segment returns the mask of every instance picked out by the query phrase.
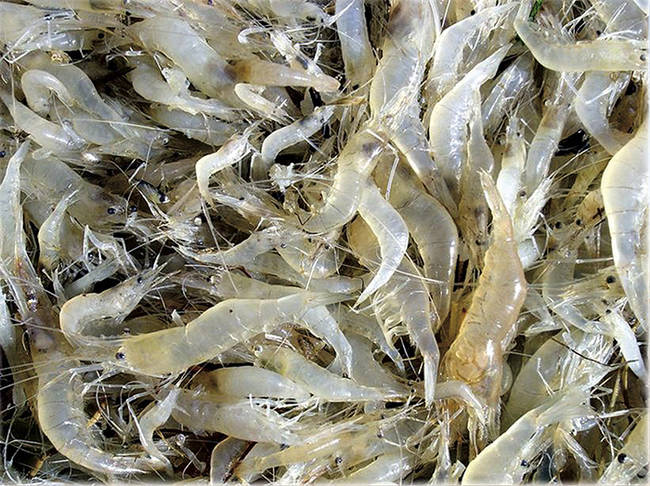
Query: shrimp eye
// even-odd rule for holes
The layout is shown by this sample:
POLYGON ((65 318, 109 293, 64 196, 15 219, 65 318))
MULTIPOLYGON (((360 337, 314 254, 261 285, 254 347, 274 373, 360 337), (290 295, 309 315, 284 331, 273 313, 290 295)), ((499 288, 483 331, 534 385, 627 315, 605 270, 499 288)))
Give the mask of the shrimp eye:
POLYGON ((0 158, 1 158, 5 157, 6 153, 4 150, 2 151, 0 151, 0 158))
POLYGON ((525 467, 529 467, 529 465, 528 461, 524 460, 522 460, 521 465, 521 466, 525 467))
POLYGON ((562 223, 559 221, 555 223, 555 227, 556 229, 560 229, 562 227, 562 223))
POLYGON ((137 279, 137 283, 140 284, 144 283, 143 282, 143 278, 142 277, 138 277, 137 279))
POLYGON ((240 200, 238 201, 243 201, 245 198, 242 196, 241 195, 238 199, 240 200))
POLYGON ((470 12, 470 16, 471 14, 472 16, 476 14, 476 11, 475 10, 471 10, 470 12))
POLYGON ((286 248, 287 246, 287 244, 283 242, 283 243, 280 244, 281 249, 282 248, 286 248))
POLYGON ((615 282, 616 281, 615 277, 610 275, 606 279, 606 283, 611 284, 615 282))
POLYGON ((518 192, 517 196, 521 198, 526 197, 527 194, 525 190, 522 190, 518 192))
POLYGON ((335 459, 335 463, 338 465, 342 463, 343 462, 343 458, 339 456, 338 455, 335 459))
POLYGON ((133 205, 130 205, 128 209, 130 213, 134 213, 137 212, 137 206, 133 205))
POLYGON ((101 32, 99 33, 98 34, 98 39, 103 39, 105 36, 105 34, 101 32))
POLYGON ((107 209, 107 213, 110 215, 114 215, 116 213, 116 209, 114 207, 110 207, 107 209))
POLYGON ((581 219, 576 219, 575 223, 577 226, 581 226, 582 224, 582 223, 581 219))
POLYGON ((115 356, 117 360, 124 360, 125 358, 125 354, 122 352, 117 352, 115 356))
POLYGON ((619 463, 623 463, 626 460, 627 456, 625 453, 620 453, 617 457, 617 459, 619 463))

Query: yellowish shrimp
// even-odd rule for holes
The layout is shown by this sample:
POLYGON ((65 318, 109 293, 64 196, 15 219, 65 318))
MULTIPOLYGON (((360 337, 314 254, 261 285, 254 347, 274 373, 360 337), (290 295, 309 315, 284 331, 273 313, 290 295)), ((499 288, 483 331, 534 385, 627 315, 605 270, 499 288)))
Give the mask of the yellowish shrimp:
POLYGON ((349 82, 352 89, 362 86, 370 80, 375 66, 375 59, 369 39, 364 10, 363 0, 336 0, 335 7, 336 28, 341 48, 341 53, 345 69, 346 78, 349 82))
POLYGON ((642 236, 644 226, 647 230, 648 199, 647 191, 650 186, 647 160, 648 154, 648 144, 647 121, 644 121, 631 141, 615 154, 609 162, 603 174, 601 182, 601 190, 612 241, 612 251, 618 275, 631 307, 644 329, 647 329, 647 319, 649 308, 649 278, 647 262, 648 250, 648 240, 642 236))
POLYGON ((648 465, 648 418, 647 411, 645 411, 625 440, 625 443, 616 456, 609 465, 599 480, 597 484, 610 485, 619 485, 630 484, 641 470, 648 465))
POLYGON ((489 408, 489 426, 494 433, 498 427, 498 411, 503 369, 504 354, 516 332, 516 320, 526 295, 526 281, 513 236, 512 225, 508 214, 491 179, 485 174, 481 174, 481 181, 485 195, 493 215, 492 242, 485 255, 485 263, 469 308, 462 322, 458 335, 445 355, 442 362, 443 374, 450 379, 457 379, 468 383, 487 404, 489 408))
POLYGON ((301 293, 273 299, 264 300, 254 299, 231 299, 224 301, 209 309, 183 327, 168 329, 142 335, 125 338, 116 354, 116 363, 128 369, 147 375, 160 375, 168 373, 179 373, 192 366, 215 357, 220 353, 256 335, 270 330, 285 322, 300 321, 310 308, 345 300, 345 296, 333 294, 301 293))

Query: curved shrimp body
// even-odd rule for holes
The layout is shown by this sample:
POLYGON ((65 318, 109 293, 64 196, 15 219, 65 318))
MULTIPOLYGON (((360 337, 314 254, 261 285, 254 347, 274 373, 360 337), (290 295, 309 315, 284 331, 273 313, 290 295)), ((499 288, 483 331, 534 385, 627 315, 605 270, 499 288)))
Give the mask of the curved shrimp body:
POLYGON ((73 203, 76 196, 74 192, 59 201, 52 212, 45 220, 40 227, 38 232, 39 252, 39 263, 49 270, 52 270, 63 256, 67 257, 73 260, 83 255, 83 252, 81 243, 83 236, 81 231, 78 227, 74 226, 67 216, 67 209, 73 203))
POLYGON ((302 401, 307 399, 311 396, 306 390, 287 378, 272 371, 252 366, 239 366, 232 368, 222 368, 199 376, 197 382, 215 387, 220 394, 241 398, 245 398, 249 396, 291 399, 302 401))
POLYGON ((129 28, 130 33, 146 47, 162 52, 181 68, 191 82, 206 95, 227 101, 236 99, 232 92, 234 85, 234 79, 224 59, 183 19, 158 15, 134 24, 129 28))
POLYGON ((260 333, 271 330, 284 322, 301 321, 309 308, 345 300, 341 295, 301 293, 273 299, 264 300, 254 299, 230 299, 222 302, 204 312, 184 327, 168 329, 124 339, 116 355, 118 364, 137 372, 149 375, 159 375, 169 373, 179 373, 192 366, 212 358, 236 345, 260 333))
POLYGON ((544 436, 545 430, 551 425, 572 418, 592 416, 593 414, 589 406, 582 403, 589 400, 587 395, 583 390, 577 389, 557 397, 553 397, 543 404, 527 413, 514 423, 509 429, 490 444, 474 459, 469 464, 462 480, 462 485, 494 484, 520 484, 528 470, 529 461, 539 454, 547 443, 544 436))
POLYGON ((329 277, 337 272, 343 262, 343 258, 335 244, 336 240, 339 235, 340 231, 334 231, 317 238, 304 235, 292 241, 287 241, 286 233, 283 234, 284 241, 275 248, 281 256, 294 270, 311 279, 313 278, 318 279, 329 277))
POLYGON ((28 106, 36 113, 40 116, 47 116, 50 110, 49 96, 50 91, 55 93, 63 103, 70 105, 74 104, 74 100, 62 82, 55 76, 47 72, 37 69, 30 69, 23 74, 21 78, 21 84, 28 106))
POLYGON ((513 234, 510 218, 491 179, 484 172, 481 176, 481 181, 488 203, 493 214, 492 243, 485 255, 485 263, 469 309, 461 325, 458 335, 443 358, 443 372, 448 378, 461 380, 471 385, 477 393, 488 404, 496 427, 498 404, 503 368, 503 355, 514 336, 516 329, 516 320, 526 295, 526 282, 513 234))
POLYGON ((624 445, 609 465, 599 480, 597 484, 610 485, 621 485, 630 484, 641 470, 648 465, 648 451, 647 447, 648 439, 648 416, 646 410, 626 439, 624 445))
POLYGON ((557 71, 566 72, 607 71, 630 71, 646 69, 646 63, 647 45, 646 41, 636 40, 599 39, 574 43, 563 42, 560 38, 553 39, 556 34, 539 26, 528 19, 534 0, 527 0, 520 3, 519 9, 514 25, 519 36, 530 50, 537 61, 546 68, 557 71))
MULTIPOLYGON (((82 294, 67 301, 61 308, 59 315, 59 321, 62 332, 71 343, 76 344, 85 341, 93 336, 98 336, 106 332, 106 325, 96 330, 89 329, 93 323, 97 325, 97 321, 111 318, 119 324, 137 305, 150 289, 158 274, 158 269, 152 269, 130 278, 117 286, 98 294, 82 294)), ((110 327, 114 327, 117 323, 113 322, 110 327)))
POLYGON ((647 255, 647 243, 642 236, 642 228, 647 225, 649 175, 647 162, 648 152, 648 143, 647 122, 644 121, 631 141, 614 155, 604 171, 601 182, 601 190, 608 224, 612 240, 612 249, 615 265, 630 305, 634 313, 646 330, 649 305, 647 255))
POLYGON ((259 442, 268 442, 284 444, 298 444, 299 438, 290 430, 295 428, 295 424, 281 416, 277 412, 253 405, 246 399, 240 399, 224 398, 218 394, 197 390, 181 390, 176 399, 175 407, 172 412, 172 417, 179 423, 196 431, 219 432, 238 439, 259 442))
POLYGON ((337 171, 324 203, 310 218, 304 225, 305 231, 312 233, 324 233, 339 228, 351 220, 358 210, 361 200, 362 189, 369 174, 373 171, 379 156, 384 151, 384 144, 369 128, 361 128, 348 142, 338 157, 337 171))
MULTIPOLYGON (((425 390, 425 397, 427 404, 433 403, 439 358, 439 350, 432 327, 437 318, 435 311, 431 309, 428 290, 420 274, 419 270, 408 258, 404 258, 398 267, 399 273, 392 276, 373 298, 373 305, 375 312, 383 322, 384 332, 396 324, 403 324, 424 358, 425 390)), ((359 220, 349 226, 348 239, 351 247, 359 256, 361 263, 370 268, 376 268, 377 242, 373 243, 369 227, 359 220)))
POLYGON ((467 138, 467 126, 473 113, 480 107, 480 97, 477 92, 483 83, 494 76, 501 61, 511 46, 506 45, 477 65, 444 96, 433 108, 429 124, 430 145, 437 165, 455 200, 458 200, 460 176, 467 157, 465 150, 467 138), (474 106, 478 100, 479 106, 474 106))

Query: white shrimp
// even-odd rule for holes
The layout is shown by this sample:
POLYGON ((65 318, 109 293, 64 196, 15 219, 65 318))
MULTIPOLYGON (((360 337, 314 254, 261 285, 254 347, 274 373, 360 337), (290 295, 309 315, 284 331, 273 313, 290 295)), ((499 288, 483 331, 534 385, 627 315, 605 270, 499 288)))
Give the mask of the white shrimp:
POLYGON ((235 126, 215 118, 203 116, 199 114, 195 115, 190 114, 181 110, 170 109, 166 106, 159 104, 152 104, 148 112, 156 122, 171 129, 182 133, 189 138, 198 140, 212 146, 222 146, 228 139, 234 135, 237 130, 235 126))
POLYGON ((269 300, 251 299, 232 299, 226 300, 209 309, 183 327, 168 329, 142 335, 125 338, 116 355, 117 364, 131 370, 148 375, 159 375, 167 373, 179 373, 192 366, 210 359, 240 343, 256 335, 273 329, 284 322, 295 321, 299 322, 310 308, 345 300, 345 296, 331 294, 300 293, 269 300))
POLYGON ((467 138, 467 126, 475 109, 474 103, 477 99, 476 93, 483 83, 494 76, 500 63, 510 48, 508 44, 477 65, 461 80, 434 106, 429 123, 429 135, 431 148, 437 165, 455 200, 458 200, 460 176, 466 160, 465 145, 467 138))
POLYGON ((265 86, 253 85, 245 83, 236 83, 234 90, 236 95, 246 106, 261 115, 277 122, 286 123, 290 118, 289 113, 285 110, 286 106, 282 103, 278 104, 264 97, 261 93, 269 90, 265 86))
POLYGON ((630 484, 644 467, 648 466, 648 450, 647 446, 648 436, 648 417, 646 410, 627 437, 624 445, 609 465, 599 480, 597 484, 610 485, 619 485, 630 484))
POLYGON ((525 414, 469 463, 462 480, 461 485, 488 484, 518 484, 522 482, 524 476, 528 471, 529 462, 542 451, 547 440, 544 436, 544 432, 550 425, 575 418, 589 417, 594 415, 588 404, 588 394, 583 390, 579 388, 559 395, 550 399, 542 405, 525 414))
POLYGON ((375 59, 369 39, 364 10, 364 4, 362 0, 336 0, 335 7, 336 28, 341 48, 341 54, 344 64, 346 78, 353 90, 369 81, 375 66, 375 59))
POLYGON ((170 462, 160 451, 156 446, 153 440, 153 435, 156 429, 165 424, 171 416, 173 410, 176 405, 176 401, 180 392, 179 388, 173 388, 167 392, 166 396, 158 402, 154 402, 152 406, 144 412, 137 420, 137 425, 140 441, 146 452, 153 458, 157 459, 163 464, 165 469, 168 473, 172 473, 172 467, 170 462))
POLYGON ((399 265, 406 251, 409 235, 407 226, 399 214, 381 195, 374 183, 370 182, 363 187, 359 209, 359 214, 366 222, 376 237, 380 248, 381 261, 373 278, 357 299, 356 305, 361 303, 389 280, 399 265))
POLYGON ((612 241, 612 251, 617 272, 631 308, 643 327, 647 330, 648 303, 649 299, 648 293, 647 242, 642 236, 643 227, 647 225, 649 174, 647 161, 648 153, 648 143, 647 122, 644 121, 631 141, 615 154, 609 162, 602 176, 601 187, 606 215, 612 241))
POLYGON ((235 399, 223 397, 218 394, 204 391, 198 388, 194 390, 181 390, 177 397, 172 416, 178 423, 198 432, 218 432, 239 439, 258 442, 271 442, 283 444, 295 444, 301 441, 294 432, 296 427, 293 422, 274 411, 261 406, 248 399, 235 399))
POLYGON ((49 270, 53 269, 61 258, 64 252, 73 258, 81 256, 81 246, 79 243, 83 237, 82 233, 77 227, 73 226, 67 217, 67 209, 74 201, 76 196, 76 192, 72 192, 59 201, 52 212, 42 224, 39 229, 38 235, 39 249, 39 263, 49 270))
POLYGON ((240 457, 245 453, 248 448, 248 442, 231 437, 227 437, 214 447, 211 454, 210 463, 210 484, 213 485, 223 484, 228 479, 233 467, 240 457))
POLYGON ((308 360, 298 353, 282 347, 272 347, 259 345, 254 350, 256 356, 262 366, 270 369, 290 379, 320 399, 333 402, 368 401, 384 401, 395 397, 393 390, 381 387, 376 388, 359 385, 352 380, 338 376, 308 360))
POLYGON ((519 5, 519 9, 514 24, 516 31, 538 62, 548 69, 564 72, 607 71, 630 71, 646 69, 647 44, 645 40, 600 38, 595 40, 572 43, 566 42, 556 33, 529 20, 529 16, 534 0, 524 0, 519 5))

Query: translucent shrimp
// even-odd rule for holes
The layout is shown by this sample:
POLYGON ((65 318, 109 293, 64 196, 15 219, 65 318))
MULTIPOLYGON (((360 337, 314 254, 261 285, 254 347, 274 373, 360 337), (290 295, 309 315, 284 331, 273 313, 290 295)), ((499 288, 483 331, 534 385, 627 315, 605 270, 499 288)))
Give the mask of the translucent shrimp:
POLYGON ((176 404, 176 401, 180 392, 179 388, 173 388, 167 392, 166 396, 158 402, 154 402, 152 406, 148 409, 138 418, 137 423, 140 441, 146 452, 153 458, 157 459, 164 465, 164 469, 170 474, 172 471, 172 467, 170 462, 160 451, 156 446, 153 440, 153 435, 156 429, 165 424, 169 419, 176 404))
POLYGON ((82 232, 77 228, 73 226, 67 218, 67 209, 74 201, 77 193, 73 192, 61 200, 40 227, 38 232, 39 252, 39 263, 49 270, 53 269, 65 253, 74 258, 81 255, 81 245, 79 244, 83 236, 82 232))
POLYGON ((74 101, 64 84, 55 76, 47 72, 36 69, 29 69, 21 76, 21 86, 28 105, 37 115, 46 117, 50 110, 49 96, 50 92, 54 92, 62 102, 68 105, 73 105, 74 101))
POLYGON ((279 153, 286 148, 299 142, 306 140, 320 130, 323 126, 333 115, 335 108, 332 104, 315 108, 314 112, 306 117, 275 131, 266 137, 262 145, 261 152, 262 173, 266 176, 270 167, 279 153))
POLYGON ((310 218, 304 225, 305 231, 312 233, 324 233, 339 228, 351 220, 358 210, 361 200, 362 189, 368 176, 373 170, 384 147, 384 143, 371 130, 362 128, 359 132, 352 136, 339 155, 337 163, 337 171, 324 203, 318 210, 311 214, 310 218))
POLYGON ((212 146, 221 146, 231 137, 236 133, 236 127, 230 124, 212 117, 208 117, 199 115, 192 115, 181 110, 170 109, 164 105, 158 104, 153 104, 149 110, 152 119, 164 126, 181 133, 189 138, 198 140, 212 146))
POLYGON ((517 33, 539 63, 548 69, 564 72, 609 71, 630 71, 646 69, 647 41, 629 39, 624 40, 607 38, 571 43, 565 41, 556 33, 529 20, 529 16, 534 0, 526 0, 520 3, 518 12, 514 24, 517 33))
POLYGON ((290 116, 283 105, 275 103, 260 93, 266 91, 264 86, 253 85, 245 83, 236 83, 234 90, 236 95, 246 106, 259 114, 274 121, 283 123, 290 119, 290 116))
POLYGON ((362 190, 361 200, 359 207, 359 214, 366 222, 377 239, 381 255, 381 261, 372 280, 368 284, 359 297, 355 305, 357 305, 365 300, 389 280, 399 265, 405 253, 408 242, 408 228, 399 214, 381 195, 374 183, 368 182, 362 190))
POLYGON ((20 205, 21 183, 20 179, 21 167, 29 151, 30 143, 25 141, 13 155, 10 159, 6 167, 3 179, 0 185, 0 255, 2 262, 14 257, 16 251, 26 251, 18 245, 20 239, 16 233, 22 234, 22 211, 20 205))
POLYGON ((229 72, 233 75, 237 82, 241 82, 264 86, 282 86, 309 87, 321 92, 336 92, 339 88, 339 83, 336 79, 324 74, 313 74, 306 70, 284 66, 284 65, 261 60, 259 59, 252 58, 237 62, 231 67, 229 72))
POLYGON ((69 154, 80 150, 85 145, 85 141, 69 128, 64 128, 41 117, 18 101, 10 94, 5 90, 0 88, 0 98, 8 108, 13 118, 15 125, 21 130, 26 132, 42 147, 46 150, 58 154, 69 154))
POLYGON ((398 448, 392 452, 386 452, 380 455, 373 461, 367 465, 351 473, 340 479, 334 480, 333 483, 344 484, 383 484, 385 483, 392 484, 401 480, 416 466, 416 456, 407 451, 403 451, 398 448))
POLYGON ((463 381, 470 384, 480 398, 486 401, 489 408, 489 427, 495 432, 498 422, 498 407, 503 369, 503 356, 516 331, 516 320, 526 295, 526 281, 513 236, 510 218, 491 179, 485 174, 481 174, 481 181, 485 195, 493 215, 492 242, 485 255, 485 263, 469 308, 462 322, 458 334, 443 359, 443 372, 446 377, 463 381))
POLYGON ((631 308, 643 327, 647 330, 648 300, 647 240, 642 237, 642 228, 647 226, 648 201, 646 192, 649 185, 648 165, 646 161, 648 154, 648 143, 647 122, 644 121, 631 141, 615 154, 609 162, 602 176, 601 187, 606 215, 612 241, 612 251, 617 272, 631 308))
POLYGON ((246 130, 244 134, 233 137, 224 144, 217 152, 204 156, 196 162, 196 168, 197 184, 202 197, 209 202, 211 199, 208 189, 209 181, 211 175, 219 171, 236 163, 248 154, 252 147, 249 142, 250 130, 246 130))
POLYGON ((159 274, 159 269, 151 269, 128 279, 116 286, 98 294, 83 294, 70 299, 62 306, 59 316, 60 328, 67 339, 74 344, 94 341, 92 336, 113 335, 123 321, 134 309, 151 288, 159 274))
POLYGON ((648 433, 648 416, 646 410, 627 437, 624 445, 609 465, 599 480, 597 484, 619 485, 630 484, 641 470, 648 465, 648 451, 647 447, 648 433))
POLYGON ((223 368, 198 376, 198 382, 204 384, 210 389, 214 387, 219 394, 240 398, 245 398, 249 396, 289 399, 303 401, 309 398, 310 394, 303 388, 286 377, 272 371, 251 366, 240 366, 231 368, 223 368))
POLYGON ((382 161, 373 176, 381 189, 385 188, 390 194, 389 201, 402 217, 423 261, 423 274, 429 280, 428 285, 440 320, 434 325, 439 326, 445 319, 449 312, 451 294, 458 251, 458 234, 455 223, 443 205, 425 192, 424 188, 420 187, 402 164, 398 165, 392 176, 392 185, 389 184, 391 170, 382 161), (436 232, 431 235, 431 228, 436 228, 436 232))
POLYGON ((226 101, 232 101, 234 97, 232 93, 234 79, 225 60, 193 29, 190 23, 180 18, 158 15, 131 25, 127 32, 145 46, 163 53, 173 61, 186 75, 193 85, 208 96, 226 101))
POLYGON ((524 476, 528 471, 528 465, 533 458, 542 451, 548 439, 545 439, 544 431, 553 424, 574 418, 590 417, 595 414, 588 405, 588 395, 585 391, 578 388, 550 399, 542 405, 527 413, 518 420, 503 434, 490 444, 475 458, 469 463, 462 480, 461 484, 465 485, 482 484, 518 484, 522 482, 524 476))
MULTIPOLYGON (((437 318, 435 311, 431 309, 427 287, 424 283, 418 268, 408 258, 404 258, 398 267, 398 272, 377 293, 373 299, 373 307, 382 324, 385 334, 392 327, 398 324, 403 323, 408 333, 414 341, 424 360, 425 400, 428 406, 433 402, 440 354, 432 327, 437 318)), ((369 227, 359 220, 352 223, 348 229, 348 240, 351 247, 359 257, 361 263, 372 269, 376 267, 377 249, 377 241, 373 242, 369 227)))
POLYGON ((230 437, 228 437, 215 446, 211 454, 210 463, 210 484, 215 485, 225 483, 231 473, 233 468, 236 463, 248 448, 248 442, 230 437))
POLYGON ((219 117, 226 120, 233 119, 234 110, 220 101, 213 99, 204 99, 193 95, 189 92, 184 74, 172 69, 167 68, 163 69, 163 75, 167 74, 169 79, 165 80, 157 68, 152 63, 137 59, 133 61, 135 68, 128 75, 135 91, 145 99, 185 111, 193 115, 200 113, 219 117))
POLYGON ((326 278, 335 274, 343 263, 344 257, 337 247, 336 242, 340 233, 339 231, 333 231, 324 235, 317 237, 304 235, 294 240, 290 241, 285 237, 283 242, 276 246, 276 250, 289 265, 296 271, 310 279, 319 279, 326 278))
POLYGON ((369 81, 375 66, 374 54, 369 40, 364 9, 363 0, 336 0, 335 7, 336 28, 341 48, 341 53, 345 69, 346 78, 353 90, 355 86, 361 86, 369 81))
POLYGON ((298 353, 283 347, 257 346, 254 352, 261 365, 274 371, 290 379, 318 398, 333 402, 378 401, 388 400, 394 396, 392 391, 382 388, 372 388, 356 384, 353 380, 338 376, 308 360, 298 353))
POLYGON ((429 126, 429 135, 431 147, 436 163, 455 200, 458 200, 460 176, 466 160, 465 146, 467 138, 467 126, 475 109, 474 103, 479 99, 476 94, 483 83, 494 76, 501 61, 510 48, 508 44, 477 65, 444 96, 434 107, 432 111, 429 126))
POLYGON ((208 432, 218 432, 238 439, 259 442, 270 442, 282 444, 297 444, 300 440, 294 432, 296 427, 294 423, 276 412, 256 404, 252 401, 247 399, 242 400, 226 398, 214 393, 203 391, 201 389, 189 390, 182 389, 178 395, 172 417, 179 423, 195 431, 208 432))
POLYGON ((329 294, 300 293, 276 299, 261 300, 257 299, 231 299, 224 301, 209 309, 183 327, 168 329, 142 335, 125 338, 116 355, 116 361, 119 365, 142 374, 157 375, 168 373, 179 373, 192 366, 207 360, 258 334, 269 331, 285 322, 300 321, 309 308, 345 300, 344 296, 329 294))

